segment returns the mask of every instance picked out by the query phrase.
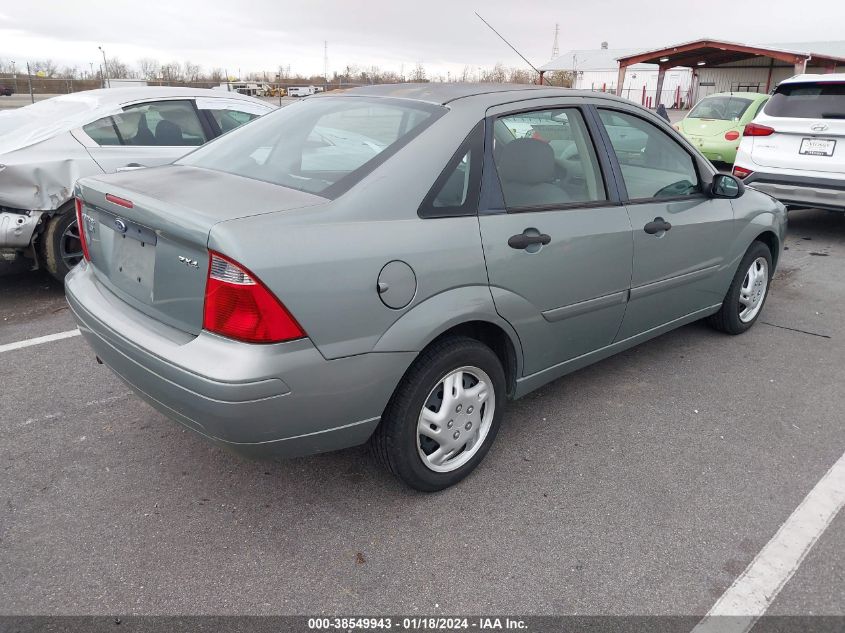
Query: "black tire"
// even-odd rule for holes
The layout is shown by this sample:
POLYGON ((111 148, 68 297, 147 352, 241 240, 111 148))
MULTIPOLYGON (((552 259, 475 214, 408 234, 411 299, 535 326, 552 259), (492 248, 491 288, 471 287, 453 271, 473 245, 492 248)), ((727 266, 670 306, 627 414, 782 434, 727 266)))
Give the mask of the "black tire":
MULTIPOLYGON (((456 484, 470 474, 483 459, 495 439, 503 413, 506 387, 504 371, 496 354, 487 346, 472 338, 455 336, 443 339, 424 350, 400 382, 386 408, 379 425, 370 441, 371 449, 377 460, 411 487, 421 491, 430 492, 441 490, 456 484), (486 373, 492 384, 494 409, 487 433, 466 463, 448 472, 434 472, 423 460, 417 426, 420 414, 435 389, 450 372, 466 367, 478 368, 486 373)), ((454 428, 459 431, 465 421, 462 417, 454 428)), ((477 415, 484 417, 480 406, 477 415)))
POLYGON ((77 237, 72 237, 73 231, 78 237, 78 230, 76 218, 72 205, 52 217, 47 221, 45 229, 39 238, 39 255, 44 268, 57 280, 62 281, 74 265, 82 259, 81 243, 77 237), (75 254, 71 259, 67 256, 71 254, 75 254))
POLYGON ((740 263, 720 309, 718 312, 708 317, 708 323, 717 330, 733 335, 741 334, 752 327, 761 314, 770 290, 773 271, 771 250, 763 242, 755 241, 751 245, 740 263), (743 321, 740 317, 740 293, 750 266, 759 258, 765 258, 767 265, 767 275, 765 291, 758 311, 749 321, 743 321))

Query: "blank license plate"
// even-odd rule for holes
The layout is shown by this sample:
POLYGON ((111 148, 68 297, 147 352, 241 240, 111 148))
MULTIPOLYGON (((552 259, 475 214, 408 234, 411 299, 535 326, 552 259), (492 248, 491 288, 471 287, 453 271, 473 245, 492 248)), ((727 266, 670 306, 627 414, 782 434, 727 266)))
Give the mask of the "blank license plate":
POLYGON ((112 272, 112 279, 119 286, 137 298, 146 300, 150 297, 153 285, 155 257, 155 246, 134 239, 116 235, 115 243, 116 249, 112 272))
POLYGON ((836 140, 819 139, 811 138, 803 138, 798 152, 803 155, 824 156, 833 156, 836 144, 836 140))

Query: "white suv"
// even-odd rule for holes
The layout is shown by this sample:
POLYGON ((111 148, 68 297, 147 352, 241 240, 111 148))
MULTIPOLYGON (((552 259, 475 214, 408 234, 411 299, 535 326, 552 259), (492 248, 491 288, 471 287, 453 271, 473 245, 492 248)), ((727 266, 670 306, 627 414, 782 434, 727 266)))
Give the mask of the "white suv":
POLYGON ((745 129, 732 172, 747 184, 776 198, 791 208, 814 207, 845 211, 845 73, 823 75, 811 74, 798 75, 780 83, 763 110, 745 129))

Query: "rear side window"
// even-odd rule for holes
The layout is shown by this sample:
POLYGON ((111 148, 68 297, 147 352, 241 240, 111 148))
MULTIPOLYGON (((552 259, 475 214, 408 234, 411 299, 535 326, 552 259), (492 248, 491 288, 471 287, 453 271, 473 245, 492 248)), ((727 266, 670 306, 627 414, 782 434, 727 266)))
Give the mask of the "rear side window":
POLYGON ((449 217, 465 215, 473 215, 477 213, 480 190, 480 179, 483 156, 483 143, 484 123, 479 122, 449 162, 434 184, 431 190, 424 200, 418 213, 422 217, 449 217))
POLYGON ((494 125, 494 140, 493 155, 507 210, 537 207, 558 207, 606 200, 607 196, 594 148, 581 113, 576 108, 562 108, 513 114, 499 118, 494 125))
POLYGON ((767 103, 764 110, 765 114, 775 117, 813 118, 823 118, 840 119, 845 118, 845 83, 793 83, 779 86, 774 94, 767 103))
POLYGON ((112 117, 108 116, 83 126, 84 132, 94 141, 101 146, 122 145, 121 140, 118 135, 114 121, 112 117))
POLYGON ((223 133, 230 131, 258 117, 260 115, 232 110, 209 110, 210 113, 223 133))
POLYGON ((265 116, 184 157, 178 163, 231 173, 333 198, 344 192, 417 135, 446 111, 444 107, 398 99, 346 97, 319 97, 290 105, 265 116))
POLYGON ((184 99, 184 101, 166 101, 138 104, 126 107, 124 113, 114 116, 120 135, 126 145, 164 146, 200 146, 208 140, 192 103, 184 99))
POLYGON ((667 134, 651 123, 632 115, 600 109, 599 114, 618 159, 629 198, 633 200, 645 200, 657 198, 676 198, 701 193, 697 171, 692 156, 667 134))

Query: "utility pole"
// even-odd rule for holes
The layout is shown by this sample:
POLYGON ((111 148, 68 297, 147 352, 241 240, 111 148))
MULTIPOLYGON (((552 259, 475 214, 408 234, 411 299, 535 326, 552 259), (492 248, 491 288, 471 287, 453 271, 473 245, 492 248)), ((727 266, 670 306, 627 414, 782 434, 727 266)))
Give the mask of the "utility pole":
POLYGON ((327 86, 328 83, 328 62, 327 45, 327 41, 324 41, 324 79, 327 86))
POLYGON ((559 55, 559 23, 555 23, 555 32, 551 58, 552 60, 556 59, 559 55))
POLYGON ((106 55, 104 50, 101 45, 97 47, 101 51, 103 58, 104 62, 103 67, 103 88, 110 87, 110 82, 108 79, 108 71, 107 66, 106 55))
POLYGON ((32 84, 31 73, 29 62, 27 62, 27 72, 29 91, 31 99, 31 103, 35 104, 34 103, 34 97, 32 84))
POLYGON ((89 62, 90 70, 90 77, 92 78, 94 77, 93 66, 93 62, 89 62))
POLYGON ((14 83, 14 88, 16 94, 18 91, 17 79, 16 75, 15 62, 13 59, 11 62, 12 67, 12 71, 14 83))

